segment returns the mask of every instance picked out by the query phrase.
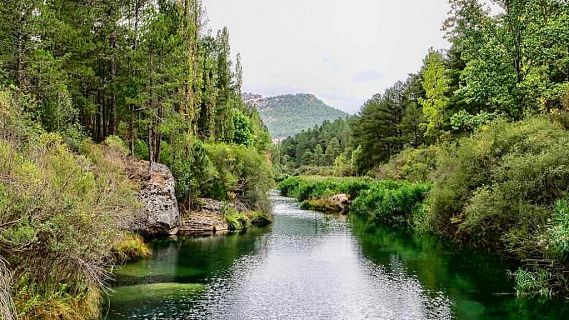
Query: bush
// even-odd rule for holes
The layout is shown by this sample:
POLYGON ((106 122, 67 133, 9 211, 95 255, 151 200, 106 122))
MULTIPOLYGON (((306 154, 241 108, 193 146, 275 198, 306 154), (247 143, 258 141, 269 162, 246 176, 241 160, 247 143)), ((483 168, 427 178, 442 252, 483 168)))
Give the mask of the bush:
POLYGON ((554 209, 554 213, 548 228, 547 231, 547 240, 550 249, 553 256, 566 261, 569 256, 569 202, 566 200, 558 200, 555 205, 554 209))
POLYGON ((336 194, 344 193, 349 195, 352 199, 356 197, 359 192, 368 188, 369 188, 373 180, 369 178, 351 178, 308 176, 300 176, 296 177, 290 177, 282 181, 278 186, 279 189, 284 196, 291 196, 303 201, 310 199, 332 196, 336 194))
POLYGON ((515 289, 518 296, 535 296, 552 297, 552 291, 549 284, 551 278, 551 274, 545 270, 541 269, 536 271, 529 271, 521 268, 511 274, 514 279, 515 285, 515 289))
POLYGON ((439 234, 478 246, 493 247, 506 250, 521 259, 543 257, 547 251, 547 242, 543 240, 543 235, 546 231, 548 219, 552 218, 554 203, 566 196, 569 190, 569 133, 558 124, 554 123, 543 117, 535 117, 515 123, 500 121, 483 127, 471 137, 462 139, 454 145, 446 146, 438 157, 434 188, 429 196, 430 209, 426 219, 430 229, 439 234))
POLYGON ((112 251, 115 256, 117 261, 121 261, 125 262, 134 261, 147 257, 151 254, 150 248, 148 246, 140 235, 132 233, 125 233, 115 244, 112 249, 112 251))
POLYGON ((422 208, 421 205, 426 195, 430 188, 430 184, 415 184, 404 182, 397 184, 381 181, 372 185, 370 189, 362 191, 360 195, 354 200, 351 206, 351 212, 358 215, 371 218, 375 221, 383 224, 412 226, 415 214, 422 208))
POLYGON ((390 159, 388 163, 379 166, 374 170, 373 175, 378 179, 382 179, 405 180, 415 182, 420 182, 429 181, 429 177, 436 167, 436 158, 439 147, 435 145, 420 149, 407 149, 398 154, 390 159))
POLYGON ((268 193, 273 184, 271 170, 265 157, 254 148, 250 148, 240 145, 231 145, 230 144, 206 144, 205 149, 213 167, 211 180, 208 188, 206 191, 206 196, 214 199, 221 200, 237 201, 242 203, 252 210, 270 211, 270 205, 268 193))
MULTIPOLYGON (((20 319, 84 319, 97 318, 102 287, 108 276, 107 270, 114 261, 111 249, 122 232, 121 226, 128 225, 139 206, 133 185, 120 167, 105 152, 106 148, 84 141, 79 148, 84 155, 78 155, 71 152, 59 134, 47 133, 30 123, 8 94, 0 94, 0 254, 9 264, 10 282, 12 298, 20 319)), ((6 291, 0 288, 0 294, 6 291)))
POLYGON ((278 184, 282 195, 294 197, 302 201, 302 208, 326 211, 332 211, 333 205, 328 198, 339 193, 347 194, 353 201, 350 207, 350 212, 372 219, 379 223, 390 224, 404 224, 411 227, 417 221, 423 221, 424 209, 422 203, 431 187, 430 183, 417 183, 401 182, 390 180, 373 180, 369 178, 351 178, 300 176, 298 177, 290 177, 278 184), (415 218, 416 213, 421 213, 421 217, 415 218))
POLYGON ((161 156, 163 163, 169 167, 176 181, 176 195, 181 205, 187 204, 191 197, 195 197, 206 196, 213 180, 215 177, 215 169, 207 154, 205 146, 201 141, 189 134, 185 134, 177 137, 177 139, 173 142, 173 146, 167 145, 166 152, 163 156, 161 156))

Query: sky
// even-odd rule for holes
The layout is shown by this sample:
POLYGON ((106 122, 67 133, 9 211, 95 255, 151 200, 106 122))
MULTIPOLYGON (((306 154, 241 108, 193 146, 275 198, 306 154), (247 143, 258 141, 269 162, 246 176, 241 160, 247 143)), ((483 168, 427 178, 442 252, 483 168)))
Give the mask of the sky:
POLYGON ((350 113, 356 113, 367 99, 376 93, 382 92, 399 80, 405 80, 408 74, 418 71, 429 48, 443 49, 449 46, 440 29, 449 9, 448 0, 203 0, 209 21, 208 26, 214 30, 227 26, 229 30, 232 54, 241 53, 243 69, 243 92, 250 92, 270 96, 292 93, 312 93, 330 105, 350 113))

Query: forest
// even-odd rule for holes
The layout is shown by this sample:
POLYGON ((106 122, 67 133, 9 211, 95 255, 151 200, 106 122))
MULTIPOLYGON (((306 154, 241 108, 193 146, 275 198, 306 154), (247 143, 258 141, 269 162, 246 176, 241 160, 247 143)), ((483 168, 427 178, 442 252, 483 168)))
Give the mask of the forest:
POLYGON ((190 209, 190 198, 207 197, 218 200, 239 202, 251 210, 268 213, 268 190, 272 184, 270 168, 265 155, 270 146, 270 136, 257 111, 245 105, 241 98, 242 68, 239 54, 232 62, 227 27, 215 32, 208 28, 203 6, 199 0, 172 1, 132 0, 74 1, 6 0, 0 8, 0 319, 97 319, 113 268, 126 260, 148 254, 141 237, 129 231, 128 227, 142 207, 136 195, 137 187, 131 180, 125 166, 134 161, 161 162, 169 167, 176 181, 176 196, 181 210, 190 209))
POLYGON ((273 153, 274 169, 282 191, 303 200, 306 207, 330 209, 329 196, 339 193, 350 194, 352 212, 382 224, 402 225, 415 232, 432 234, 460 245, 499 253, 520 262, 522 267, 511 273, 520 295, 566 296, 569 288, 568 232, 569 170, 568 138, 569 115, 569 5, 566 1, 534 0, 490 1, 494 10, 476 0, 450 0, 451 11, 443 26, 450 50, 429 49, 420 70, 369 99, 355 116, 316 127, 284 140, 273 153), (369 178, 392 182, 370 183, 369 178))

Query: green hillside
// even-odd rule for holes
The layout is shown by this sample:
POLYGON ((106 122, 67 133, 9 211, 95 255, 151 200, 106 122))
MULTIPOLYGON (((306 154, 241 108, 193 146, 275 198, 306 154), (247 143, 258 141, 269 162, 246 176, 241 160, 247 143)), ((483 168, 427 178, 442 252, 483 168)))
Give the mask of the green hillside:
POLYGON ((284 138, 295 135, 303 130, 310 129, 316 125, 320 125, 324 120, 333 120, 346 117, 348 114, 342 111, 329 106, 312 94, 293 94, 264 98, 258 95, 247 94, 243 96, 249 104, 256 106, 261 116, 263 121, 267 126, 274 140, 275 139, 284 138))

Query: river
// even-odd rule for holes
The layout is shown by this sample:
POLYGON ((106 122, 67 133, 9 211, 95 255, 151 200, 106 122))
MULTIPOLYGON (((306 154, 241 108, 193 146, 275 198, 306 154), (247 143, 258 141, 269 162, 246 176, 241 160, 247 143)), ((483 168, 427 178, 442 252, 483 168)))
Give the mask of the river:
POLYGON ((347 222, 345 217, 325 215, 317 212, 301 210, 294 200, 273 194, 274 225, 264 228, 253 228, 240 234, 158 240, 152 241, 153 255, 147 259, 129 264, 118 270, 115 292, 111 297, 106 317, 111 320, 126 319, 569 319, 569 302, 533 299, 516 299, 511 279, 507 276, 508 264, 494 256, 448 246, 425 236, 410 235, 404 232, 372 226, 354 218, 347 222))

